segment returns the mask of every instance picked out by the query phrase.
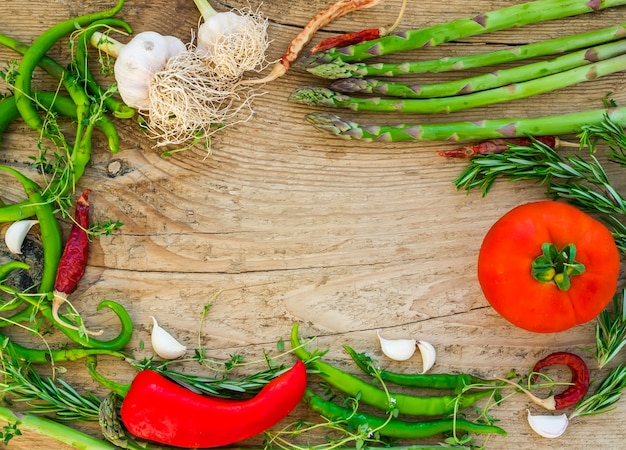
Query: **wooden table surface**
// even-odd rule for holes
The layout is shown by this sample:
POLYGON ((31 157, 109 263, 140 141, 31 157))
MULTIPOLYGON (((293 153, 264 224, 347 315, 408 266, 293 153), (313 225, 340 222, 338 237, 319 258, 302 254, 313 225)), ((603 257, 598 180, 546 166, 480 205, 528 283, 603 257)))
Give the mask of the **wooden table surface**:
MULTIPOLYGON (((137 328, 127 349, 137 357, 150 356, 151 315, 191 349, 198 348, 198 330, 204 305, 220 290, 202 326, 200 341, 212 358, 225 359, 235 353, 256 361, 264 350, 275 356, 277 341, 287 339, 293 323, 299 323, 302 336, 317 336, 316 347, 330 349, 327 360, 357 374, 341 347, 346 344, 375 356, 385 366, 398 371, 420 370, 419 355, 404 363, 393 363, 380 353, 375 330, 390 338, 416 338, 431 342, 438 351, 434 372, 469 372, 484 376, 503 375, 514 369, 523 374, 539 359, 556 350, 574 351, 588 360, 594 377, 601 376, 588 349, 594 344, 593 322, 557 334, 535 334, 514 327, 496 314, 483 297, 476 276, 477 253, 490 225, 515 205, 545 198, 544 189, 532 183, 497 182, 489 194, 457 192, 452 182, 466 164, 463 160, 443 160, 434 151, 455 147, 455 143, 367 143, 337 139, 323 135, 306 123, 303 117, 314 109, 289 103, 286 98, 295 87, 326 82, 296 68, 266 87, 254 103, 254 119, 216 134, 210 156, 200 146, 165 159, 133 121, 116 121, 122 136, 122 151, 110 155, 100 134, 95 138, 92 161, 78 187, 91 189, 92 218, 120 220, 124 226, 92 243, 87 273, 72 298, 90 327, 108 327, 107 336, 116 332, 115 317, 94 307, 104 298, 121 302, 131 314, 137 328), (119 163, 124 169, 112 177, 107 171, 119 163)), ((550 440, 536 436, 526 422, 527 409, 540 412, 522 396, 512 397, 491 411, 509 436, 494 436, 487 441, 488 449, 624 449, 626 406, 623 401, 609 414, 575 420, 562 438, 550 440)), ((345 112, 346 116, 370 123, 394 123, 545 115, 599 107, 609 92, 620 105, 626 103, 625 77, 621 74, 526 100, 434 117, 345 112)), ((626 9, 616 8, 605 12, 498 32, 424 50, 417 57, 431 58, 485 51, 620 23, 626 9)), ((1 32, 28 43, 53 24, 70 17, 111 7, 110 0, 51 0, 44 2, 13 0, 0 5, 1 32)), ((129 22, 136 32, 152 30, 189 40, 199 18, 192 0, 128 0, 119 16, 129 22)), ((329 4, 328 0, 257 1, 212 2, 218 10, 251 5, 269 18, 270 59, 277 59, 310 17, 329 4)), ((400 28, 417 28, 514 4, 520 1, 410 0, 400 28)), ((379 6, 336 20, 314 38, 386 25, 394 20, 401 1, 386 0, 379 6)), ((4 133, 0 161, 26 171, 37 153, 35 134, 20 120, 4 133)), ((8 445, 15 449, 71 448, 27 431, 8 445)), ((87 375, 81 363, 70 363, 64 377, 79 389, 103 392, 87 375)), ((120 382, 130 382, 135 371, 125 363, 102 357, 99 368, 120 382)), ((21 200, 21 191, 6 177, 1 196, 7 201, 21 200)), ((284 422, 317 418, 303 406, 299 406, 284 422)), ((66 40, 49 54, 60 61, 70 61, 66 40)), ((54 87, 48 77, 37 71, 33 84, 54 87)), ((0 49, 2 63, 16 57, 10 50, 0 49)), ((76 427, 98 436, 98 427, 80 424, 76 427)), ((25 336, 25 343, 42 344, 36 338, 25 336)), ((259 446, 260 437, 240 444, 259 446)), ((322 435, 315 435, 312 444, 323 444, 322 435)), ((430 76, 423 79, 445 79, 446 75, 430 76)))

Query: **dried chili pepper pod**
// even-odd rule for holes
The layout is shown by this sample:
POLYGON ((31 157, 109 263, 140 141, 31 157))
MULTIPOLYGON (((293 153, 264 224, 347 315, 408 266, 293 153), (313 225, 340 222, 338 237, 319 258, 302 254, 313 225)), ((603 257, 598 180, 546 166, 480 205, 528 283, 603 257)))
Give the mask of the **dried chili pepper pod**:
POLYGON ((571 384, 566 390, 558 394, 554 395, 545 400, 553 401, 555 410, 560 410, 574 405, 582 399, 588 390, 590 382, 590 377, 588 368, 583 359, 573 353, 565 352, 555 352, 537 362, 533 368, 534 374, 531 379, 533 383, 537 381, 539 371, 543 368, 555 365, 566 365, 570 370, 572 375, 571 384))
MULTIPOLYGON (((69 323, 61 319, 58 314, 60 306, 67 301, 67 297, 76 289, 78 283, 85 273, 89 252, 89 240, 87 231, 89 227, 89 207, 88 196, 91 190, 84 190, 78 200, 77 199, 74 221, 67 241, 58 266, 54 289, 54 296, 52 304, 52 313, 55 320, 65 327, 73 329, 79 329, 74 325, 69 323)), ((103 331, 95 332, 88 331, 88 334, 97 335, 101 335, 103 331)))

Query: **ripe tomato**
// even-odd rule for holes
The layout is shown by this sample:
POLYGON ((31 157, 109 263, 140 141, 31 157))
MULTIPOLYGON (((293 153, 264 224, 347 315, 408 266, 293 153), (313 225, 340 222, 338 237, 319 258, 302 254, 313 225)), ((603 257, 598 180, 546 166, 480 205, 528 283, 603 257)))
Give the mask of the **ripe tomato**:
POLYGON ((587 214, 568 204, 551 201, 538 201, 516 207, 499 219, 486 234, 480 250, 478 261, 478 279, 486 299, 499 314, 516 326, 535 332, 545 333, 562 331, 593 319, 605 308, 616 292, 620 266, 619 252, 610 231, 602 224, 587 214))

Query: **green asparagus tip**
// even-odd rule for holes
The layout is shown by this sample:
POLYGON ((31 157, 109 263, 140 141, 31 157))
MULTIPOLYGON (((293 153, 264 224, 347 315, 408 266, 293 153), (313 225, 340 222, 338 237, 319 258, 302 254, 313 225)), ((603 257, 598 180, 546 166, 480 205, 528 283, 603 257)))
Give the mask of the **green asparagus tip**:
POLYGON ((349 97, 335 92, 327 88, 313 86, 309 86, 296 89, 291 93, 288 100, 293 103, 297 103, 311 106, 336 107, 336 101, 345 101, 349 100, 349 97))
POLYGON ((345 120, 338 115, 320 112, 307 114, 305 119, 317 129, 324 132, 347 140, 352 139, 359 139, 364 140, 363 133, 362 129, 355 123, 345 120))

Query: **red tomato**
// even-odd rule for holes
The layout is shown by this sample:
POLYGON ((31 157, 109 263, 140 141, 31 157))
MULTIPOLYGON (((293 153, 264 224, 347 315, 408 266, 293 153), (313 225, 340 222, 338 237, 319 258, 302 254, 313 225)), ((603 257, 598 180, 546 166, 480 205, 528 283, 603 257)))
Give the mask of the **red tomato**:
POLYGON ((535 332, 546 333, 562 331, 594 319, 606 306, 616 293, 620 264, 620 255, 610 231, 602 224, 587 214, 568 204, 551 201, 538 201, 515 207, 498 220, 487 233, 481 247, 478 260, 478 278, 485 297, 499 314, 516 326, 535 332), (557 258, 565 255, 564 261, 557 258))

